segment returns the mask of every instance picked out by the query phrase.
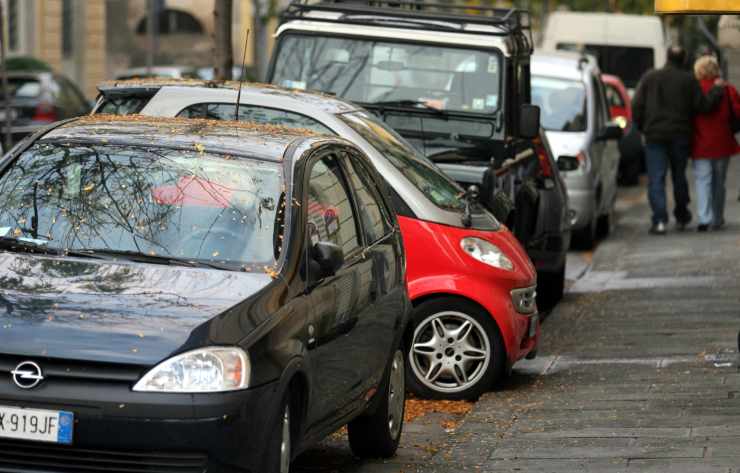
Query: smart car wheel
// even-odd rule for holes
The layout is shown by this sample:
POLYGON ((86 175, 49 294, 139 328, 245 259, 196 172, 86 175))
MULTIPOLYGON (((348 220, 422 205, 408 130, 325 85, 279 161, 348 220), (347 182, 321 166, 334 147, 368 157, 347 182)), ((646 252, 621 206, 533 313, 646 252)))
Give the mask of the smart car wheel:
POLYGON ((502 340, 497 327, 491 316, 471 303, 450 298, 427 301, 416 308, 414 319, 416 323, 408 353, 409 373, 409 385, 411 390, 422 397, 456 399, 474 399, 491 387, 502 375, 505 364, 505 353, 502 340))
POLYGON ((402 350, 397 348, 387 372, 385 382, 378 394, 383 396, 375 410, 370 414, 359 417, 348 424, 348 435, 351 448, 354 454, 360 457, 367 458, 379 457, 388 458, 394 455, 398 447, 404 422, 405 396, 405 365, 402 350))

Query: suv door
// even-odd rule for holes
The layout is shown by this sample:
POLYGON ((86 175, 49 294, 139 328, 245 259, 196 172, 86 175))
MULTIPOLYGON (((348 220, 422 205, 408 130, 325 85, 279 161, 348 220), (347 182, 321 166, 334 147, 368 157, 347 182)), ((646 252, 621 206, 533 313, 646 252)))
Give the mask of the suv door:
POLYGON ((320 241, 333 243, 344 251, 344 263, 333 276, 321 278, 315 275, 315 268, 307 263, 308 299, 311 311, 308 332, 308 358, 313 376, 310 395, 314 402, 313 418, 308 419, 309 428, 330 425, 353 409, 354 401, 360 400, 368 383, 368 361, 360 347, 378 342, 362 331, 367 327, 358 324, 360 313, 369 303, 371 265, 365 257, 359 218, 337 155, 332 153, 324 153, 308 163, 306 192, 301 204, 305 211, 307 248, 311 248, 320 241))
POLYGON ((368 288, 369 303, 361 315, 360 323, 363 327, 363 333, 372 337, 372 342, 356 347, 366 353, 364 359, 370 368, 369 379, 372 385, 377 385, 380 381, 396 339, 396 332, 400 325, 405 303, 402 277, 403 257, 400 244, 388 206, 381 196, 381 192, 371 170, 366 165, 367 160, 353 151, 342 155, 342 160, 357 206, 364 239, 366 243, 363 256, 371 273, 363 275, 362 285, 368 288))

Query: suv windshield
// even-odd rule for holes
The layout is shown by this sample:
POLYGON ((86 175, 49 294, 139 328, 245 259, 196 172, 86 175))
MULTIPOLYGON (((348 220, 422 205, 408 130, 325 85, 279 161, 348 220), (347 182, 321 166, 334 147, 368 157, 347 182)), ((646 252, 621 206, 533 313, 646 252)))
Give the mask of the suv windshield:
POLYGON ((437 206, 447 210, 462 211, 465 205, 461 197, 463 190, 423 157, 419 156, 401 137, 373 116, 364 112, 346 113, 338 116, 380 152, 418 189, 437 206))
POLYGON ((369 104, 396 102, 452 111, 490 114, 499 108, 500 80, 500 54, 490 51, 375 40, 289 34, 281 40, 275 60, 273 83, 290 88, 325 91, 353 101, 369 104))
POLYGON ((531 80, 532 90, 532 103, 539 106, 541 110, 541 124, 544 129, 555 131, 585 131, 587 126, 587 111, 586 92, 584 84, 579 81, 549 77, 533 76, 531 80))
POLYGON ((31 240, 53 250, 98 250, 240 265, 273 263, 275 218, 283 184, 281 167, 277 164, 246 158, 226 157, 217 154, 152 147, 40 142, 19 156, 0 178, 0 237, 26 238, 37 235, 31 240))

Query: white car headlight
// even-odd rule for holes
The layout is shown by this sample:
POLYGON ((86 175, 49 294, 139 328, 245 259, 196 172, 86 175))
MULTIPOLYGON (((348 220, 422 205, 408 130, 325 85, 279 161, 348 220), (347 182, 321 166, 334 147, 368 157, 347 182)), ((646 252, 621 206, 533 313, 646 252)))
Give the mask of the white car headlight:
POLYGON ((510 259, 495 245, 485 240, 474 237, 467 237, 462 239, 460 243, 463 250, 473 258, 481 262, 500 269, 512 271, 514 267, 510 259))
POLYGON ((196 393, 205 393, 231 391, 248 388, 251 369, 248 355, 242 349, 235 347, 210 347, 184 353, 164 361, 152 369, 138 381, 133 390, 139 392, 196 393))

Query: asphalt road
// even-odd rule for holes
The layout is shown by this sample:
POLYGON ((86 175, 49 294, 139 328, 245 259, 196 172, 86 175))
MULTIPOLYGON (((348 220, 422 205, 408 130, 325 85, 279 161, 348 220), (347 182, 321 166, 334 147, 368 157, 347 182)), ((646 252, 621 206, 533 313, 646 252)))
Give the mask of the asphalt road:
POLYGON ((295 472, 379 473, 394 472, 621 472, 740 472, 740 374, 737 350, 740 312, 740 203, 737 199, 739 163, 732 163, 728 188, 727 229, 702 235, 693 230, 660 237, 647 235, 649 213, 642 187, 621 190, 618 206, 618 225, 612 234, 592 253, 572 253, 569 259, 569 289, 564 301, 547 317, 543 328, 544 338, 538 359, 518 364, 503 389, 484 395, 466 416, 432 413, 407 424, 399 454, 394 460, 365 462, 353 458, 341 433, 296 460, 295 472))

